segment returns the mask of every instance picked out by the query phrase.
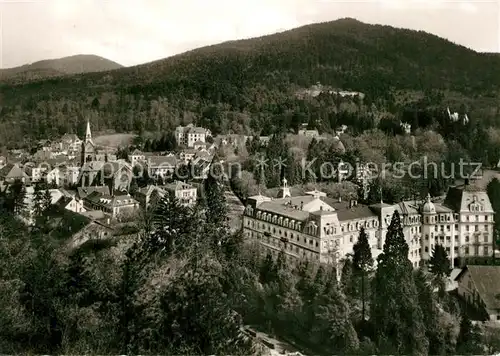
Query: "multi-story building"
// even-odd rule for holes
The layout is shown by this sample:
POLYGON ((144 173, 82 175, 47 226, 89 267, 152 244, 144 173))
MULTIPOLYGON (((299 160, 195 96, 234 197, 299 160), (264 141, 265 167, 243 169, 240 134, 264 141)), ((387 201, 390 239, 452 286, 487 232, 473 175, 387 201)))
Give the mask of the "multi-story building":
POLYGON ((189 184, 179 181, 175 181, 175 182, 161 186, 151 185, 137 190, 134 196, 140 204, 141 207, 146 209, 155 204, 160 199, 164 197, 167 192, 170 192, 178 199, 179 203, 185 206, 192 206, 196 203, 197 197, 197 188, 189 184))
POLYGON ((178 146, 179 145, 185 146, 189 148, 193 148, 195 143, 199 144, 201 142, 206 142, 206 138, 211 135, 210 130, 200 127, 196 127, 190 123, 187 127, 179 126, 176 129, 175 135, 178 146))
POLYGON ((83 205, 86 210, 99 210, 111 218, 128 217, 135 213, 139 207, 139 202, 137 201, 128 194, 116 195, 106 195, 96 191, 95 191, 87 195, 83 200, 83 205))
POLYGON ((172 182, 174 183, 166 184, 163 188, 167 191, 173 193, 182 205, 191 206, 195 204, 197 199, 197 188, 189 184, 179 181, 172 182))
POLYGON ((381 203, 369 206, 359 204, 354 199, 348 202, 336 201, 317 191, 309 192, 304 196, 292 197, 285 179, 278 199, 258 195, 248 199, 243 220, 243 227, 246 237, 258 240, 260 244, 276 254, 283 249, 288 256, 299 258, 304 257, 324 262, 337 261, 352 252, 360 231, 364 227, 374 254, 378 254, 383 247, 388 228, 395 210, 400 214, 404 235, 409 248, 409 259, 415 268, 427 262, 435 245, 440 244, 444 246, 451 260, 457 265, 462 264, 470 258, 487 257, 493 253, 493 211, 486 193, 470 185, 450 188, 443 204, 433 203, 429 195, 424 201, 405 201, 392 205, 381 203))

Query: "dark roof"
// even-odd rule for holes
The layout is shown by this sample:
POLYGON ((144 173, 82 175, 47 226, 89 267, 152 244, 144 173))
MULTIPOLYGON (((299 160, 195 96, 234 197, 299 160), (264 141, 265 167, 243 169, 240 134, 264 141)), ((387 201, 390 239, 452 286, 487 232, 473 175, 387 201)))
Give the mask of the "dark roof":
POLYGON ((455 187, 449 187, 446 197, 444 201, 443 205, 448 207, 455 211, 459 211, 461 210, 461 206, 463 191, 464 191, 463 186, 457 186, 455 187))
POLYGON ((82 199, 94 192, 98 192, 102 194, 109 195, 111 194, 108 186, 93 186, 89 187, 84 187, 86 188, 78 187, 77 189, 77 193, 78 197, 82 199))
POLYGON ((353 207, 349 208, 349 201, 337 202, 339 201, 333 202, 328 198, 323 198, 324 201, 333 208, 334 208, 337 213, 338 220, 342 221, 366 218, 371 217, 376 217, 377 215, 371 210, 369 206, 360 204, 358 204, 353 207))
POLYGON ((486 306, 487 309, 500 309, 500 266, 469 265, 468 265, 459 273, 455 279, 457 282, 465 272, 468 271, 479 295, 486 306))

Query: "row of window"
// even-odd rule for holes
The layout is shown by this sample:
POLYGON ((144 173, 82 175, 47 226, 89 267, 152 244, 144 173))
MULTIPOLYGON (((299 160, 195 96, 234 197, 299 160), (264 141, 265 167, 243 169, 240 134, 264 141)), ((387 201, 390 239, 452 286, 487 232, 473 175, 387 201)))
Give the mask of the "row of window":
MULTIPOLYGON (((483 242, 488 243, 489 241, 489 235, 487 234, 483 234, 483 238, 481 242, 481 236, 477 235, 474 236, 474 241, 475 243, 479 243, 483 242)), ((446 241, 449 242, 451 241, 451 236, 448 235, 446 236, 443 235, 435 237, 433 233, 431 233, 430 239, 436 238, 436 239, 440 238, 443 242, 446 237, 446 241)), ((465 243, 469 243, 471 239, 469 235, 465 235, 465 243)), ((455 235, 454 238, 454 242, 458 244, 459 240, 459 235, 455 235)), ((425 240, 427 241, 429 240, 429 236, 427 233, 425 236, 425 240)))
MULTIPOLYGON (((489 255, 492 251, 489 246, 482 246, 482 255, 480 246, 468 247, 470 246, 465 246, 463 249, 463 253, 464 255, 473 256, 489 256, 489 255)), ((424 248, 425 253, 428 253, 433 250, 431 249, 435 246, 431 245, 429 249, 426 245, 424 248)), ((454 247, 454 254, 457 255, 459 254, 459 249, 458 247, 454 247)), ((450 247, 446 247, 446 251, 449 255, 451 251, 450 247)))
MULTIPOLYGON (((283 231, 280 229, 277 230, 274 226, 271 230, 271 225, 267 225, 267 231, 270 235, 271 231, 274 236, 277 232, 281 237, 289 238, 292 240, 295 238, 297 242, 301 243, 300 235, 298 234, 294 235, 293 233, 287 231, 283 231)), ((266 230, 266 225, 263 223, 255 222, 248 220, 247 222, 247 226, 252 226, 250 227, 260 229, 262 230, 266 230)), ((305 237, 303 237, 303 244, 309 244, 309 245, 318 247, 320 242, 316 241, 316 243, 313 239, 309 239, 305 237)))

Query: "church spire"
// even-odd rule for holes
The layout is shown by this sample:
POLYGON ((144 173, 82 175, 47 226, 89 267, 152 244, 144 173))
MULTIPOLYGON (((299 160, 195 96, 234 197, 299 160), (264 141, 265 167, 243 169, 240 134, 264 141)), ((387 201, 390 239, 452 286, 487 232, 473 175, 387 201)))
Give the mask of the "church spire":
POLYGON ((88 119, 87 123, 85 139, 85 142, 91 142, 92 140, 92 136, 90 127, 90 123, 88 119))

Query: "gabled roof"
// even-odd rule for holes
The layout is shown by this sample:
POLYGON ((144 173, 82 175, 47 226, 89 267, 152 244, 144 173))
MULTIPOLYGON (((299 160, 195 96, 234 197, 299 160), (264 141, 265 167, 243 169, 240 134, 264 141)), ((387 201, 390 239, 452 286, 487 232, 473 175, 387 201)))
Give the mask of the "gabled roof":
POLYGON ((148 165, 153 166, 175 167, 177 163, 177 160, 175 156, 150 156, 152 157, 148 157, 148 165))
POLYGON ((67 141, 65 142, 72 141, 78 141, 79 139, 77 135, 75 134, 66 134, 62 136, 61 141, 67 141))
POLYGON ((77 190, 77 196, 81 199, 85 198, 86 197, 90 194, 94 192, 100 192, 101 194, 110 195, 110 190, 108 186, 90 186, 92 187, 88 187, 82 188, 84 187, 78 187, 77 190))
POLYGON ((464 267, 455 279, 455 281, 459 281, 464 274, 468 271, 480 297, 486 306, 487 309, 500 309, 500 266, 469 265, 464 267))
POLYGON ((111 208, 129 205, 132 204, 137 204, 139 203, 128 194, 124 195, 117 195, 113 196, 95 191, 85 197, 85 200, 92 202, 94 204, 103 206, 111 208))
POLYGON ((12 163, 7 163, 5 166, 0 169, 0 178, 9 179, 9 178, 13 179, 20 178, 25 178, 26 174, 23 169, 19 167, 19 165, 12 163))
POLYGON ((465 211, 469 210, 468 206, 473 202, 473 197, 476 196, 479 204, 483 205, 485 212, 493 212, 493 210, 487 194, 483 189, 477 186, 473 185, 462 185, 449 188, 443 205, 451 209, 456 212, 465 211))
POLYGON ((175 181, 175 182, 168 184, 164 185, 163 188, 164 188, 171 191, 177 191, 182 190, 191 189, 195 188, 192 185, 185 183, 181 181, 175 181))

